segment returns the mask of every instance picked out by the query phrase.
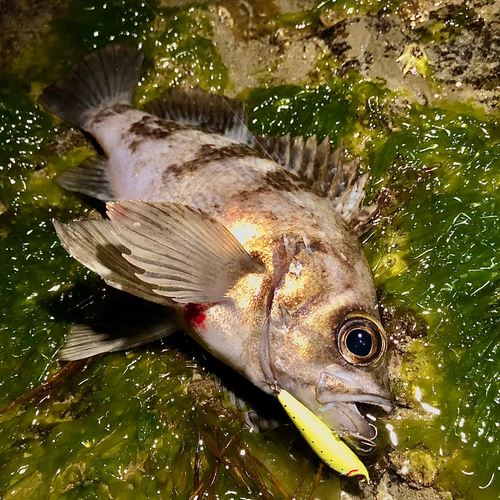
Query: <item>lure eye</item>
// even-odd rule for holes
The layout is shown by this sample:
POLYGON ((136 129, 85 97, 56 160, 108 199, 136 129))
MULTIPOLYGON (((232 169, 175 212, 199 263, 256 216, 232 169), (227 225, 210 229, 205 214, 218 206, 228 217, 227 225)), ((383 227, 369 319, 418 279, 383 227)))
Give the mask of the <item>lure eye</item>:
POLYGON ((381 359, 386 350, 387 343, 384 330, 376 321, 368 317, 356 314, 348 316, 341 327, 338 338, 339 350, 343 357, 350 363, 363 366, 372 365, 381 359))

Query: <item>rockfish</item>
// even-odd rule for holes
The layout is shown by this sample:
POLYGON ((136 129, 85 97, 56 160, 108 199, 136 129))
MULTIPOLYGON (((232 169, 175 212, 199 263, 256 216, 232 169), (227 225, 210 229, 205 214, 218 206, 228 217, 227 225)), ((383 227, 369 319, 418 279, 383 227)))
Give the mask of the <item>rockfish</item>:
POLYGON ((165 317, 159 329, 139 331, 126 338, 115 340, 75 325, 60 356, 69 361, 146 343, 182 329, 212 354, 271 395, 284 389, 358 449, 372 448, 377 433, 358 406, 373 405, 388 411, 391 407, 387 365, 387 340, 379 316, 372 275, 358 238, 369 225, 376 207, 361 207, 367 175, 357 178, 359 162, 343 162, 343 148, 331 153, 328 138, 318 145, 315 138, 255 137, 247 130, 244 103, 197 89, 172 89, 140 110, 132 107, 132 96, 140 74, 142 55, 138 49, 114 45, 88 56, 65 78, 44 90, 39 101, 55 114, 93 135, 107 156, 93 158, 64 173, 58 180, 63 187, 106 201, 108 219, 53 223, 63 246, 77 260, 100 275, 109 285, 165 307, 165 317))

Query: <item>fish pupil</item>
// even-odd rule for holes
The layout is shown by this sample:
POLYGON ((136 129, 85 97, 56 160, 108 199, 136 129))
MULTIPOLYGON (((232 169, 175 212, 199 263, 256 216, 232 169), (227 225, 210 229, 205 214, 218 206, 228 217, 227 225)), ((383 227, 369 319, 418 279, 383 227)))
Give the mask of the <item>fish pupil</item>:
POLYGON ((362 329, 356 328, 349 332, 345 340, 347 349, 353 354, 360 357, 365 357, 369 355, 371 351, 373 346, 373 342, 372 337, 368 331, 362 329))

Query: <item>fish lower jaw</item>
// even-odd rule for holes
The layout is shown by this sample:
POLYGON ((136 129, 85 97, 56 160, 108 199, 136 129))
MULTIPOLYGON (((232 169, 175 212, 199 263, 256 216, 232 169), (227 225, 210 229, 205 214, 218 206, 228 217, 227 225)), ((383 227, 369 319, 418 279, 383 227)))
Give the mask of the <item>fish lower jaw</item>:
POLYGON ((377 448, 376 440, 378 432, 376 426, 369 420, 376 418, 371 416, 367 417, 367 411, 365 411, 368 406, 373 406, 381 409, 385 412, 391 411, 392 405, 390 401, 384 398, 377 396, 361 396, 339 395, 339 398, 324 404, 320 407, 318 415, 321 418, 352 447, 360 454, 370 454, 377 448), (363 406, 362 411, 359 405, 363 406))

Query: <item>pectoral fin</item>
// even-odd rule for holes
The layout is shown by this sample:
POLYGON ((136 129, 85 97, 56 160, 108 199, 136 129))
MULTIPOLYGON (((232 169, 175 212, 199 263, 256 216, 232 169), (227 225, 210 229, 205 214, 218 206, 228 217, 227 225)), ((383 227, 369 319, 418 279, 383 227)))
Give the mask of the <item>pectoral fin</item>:
POLYGON ((127 248, 122 245, 117 238, 112 223, 108 220, 101 220, 87 219, 64 224, 53 221, 57 234, 67 252, 84 265, 101 276, 110 286, 142 298, 165 305, 173 305, 172 301, 153 292, 152 286, 138 279, 136 274, 142 270, 133 266, 121 256, 123 252, 127 252, 127 248))
POLYGON ((136 276, 143 282, 153 286, 154 293, 180 303, 212 303, 221 301, 229 289, 244 275, 262 271, 263 267, 253 259, 231 233, 219 222, 203 211, 183 205, 168 203, 155 203, 135 201, 107 203, 108 213, 120 245, 128 250, 122 256, 133 266, 141 270, 136 276))

